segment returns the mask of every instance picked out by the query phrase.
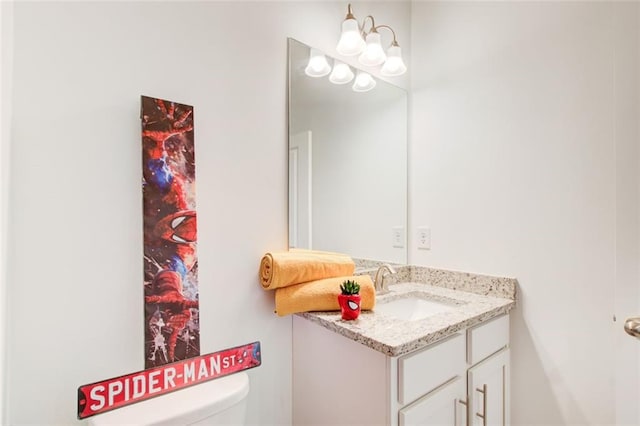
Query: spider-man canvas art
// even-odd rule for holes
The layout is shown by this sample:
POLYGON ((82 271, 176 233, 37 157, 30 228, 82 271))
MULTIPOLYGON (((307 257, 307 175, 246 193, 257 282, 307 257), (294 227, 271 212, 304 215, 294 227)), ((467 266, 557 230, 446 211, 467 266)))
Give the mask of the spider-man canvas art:
POLYGON ((173 102, 143 96, 141 100, 143 180, 144 268, 145 319, 145 369, 200 355, 199 328, 199 315, 196 242, 197 238, 195 194, 195 173, 193 117, 193 107, 173 102))

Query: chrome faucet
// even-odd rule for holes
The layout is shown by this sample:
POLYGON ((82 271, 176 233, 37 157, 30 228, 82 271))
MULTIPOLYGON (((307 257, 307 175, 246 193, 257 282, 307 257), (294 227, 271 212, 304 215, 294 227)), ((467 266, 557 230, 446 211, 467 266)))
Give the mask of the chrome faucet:
POLYGON ((386 287, 384 284, 385 271, 391 274, 395 274, 396 272, 392 266, 388 264, 383 264, 377 269, 374 280, 374 286, 376 291, 384 292, 386 291, 386 287))

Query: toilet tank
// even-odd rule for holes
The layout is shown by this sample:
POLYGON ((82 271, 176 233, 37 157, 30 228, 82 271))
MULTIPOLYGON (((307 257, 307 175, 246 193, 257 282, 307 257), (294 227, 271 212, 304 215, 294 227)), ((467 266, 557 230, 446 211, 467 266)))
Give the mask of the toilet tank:
POLYGON ((96 426, 131 425, 160 426, 197 425, 244 425, 246 397, 249 391, 249 379, 246 372, 240 372, 147 400, 90 418, 88 424, 96 426))

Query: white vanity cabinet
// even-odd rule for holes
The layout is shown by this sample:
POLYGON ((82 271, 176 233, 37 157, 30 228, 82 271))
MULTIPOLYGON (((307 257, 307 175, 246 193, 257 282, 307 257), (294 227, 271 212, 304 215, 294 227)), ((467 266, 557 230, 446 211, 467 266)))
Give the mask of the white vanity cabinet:
POLYGON ((432 425, 464 426, 468 425, 509 425, 509 315, 504 315, 454 334, 431 345, 398 357, 389 356, 301 317, 293 317, 293 425, 383 425, 387 426, 432 425))
POLYGON ((509 323, 507 315, 489 321, 467 330, 467 361, 469 368, 467 374, 467 390, 469 397, 469 425, 473 426, 506 425, 510 424, 510 416, 509 403, 510 399, 509 388, 510 378, 509 323))
POLYGON ((470 426, 505 425, 510 424, 509 413, 509 349, 506 348, 468 370, 468 393, 470 397, 469 412, 470 426))

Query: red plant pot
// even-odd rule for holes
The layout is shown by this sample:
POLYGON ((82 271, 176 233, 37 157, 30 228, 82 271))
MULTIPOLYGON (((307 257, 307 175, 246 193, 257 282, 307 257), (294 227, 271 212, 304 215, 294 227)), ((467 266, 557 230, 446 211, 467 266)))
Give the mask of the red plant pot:
POLYGON ((361 297, 359 294, 353 295, 349 295, 339 294, 338 297, 339 304, 341 308, 342 319, 347 320, 353 320, 357 319, 360 313, 361 309, 361 297))

